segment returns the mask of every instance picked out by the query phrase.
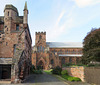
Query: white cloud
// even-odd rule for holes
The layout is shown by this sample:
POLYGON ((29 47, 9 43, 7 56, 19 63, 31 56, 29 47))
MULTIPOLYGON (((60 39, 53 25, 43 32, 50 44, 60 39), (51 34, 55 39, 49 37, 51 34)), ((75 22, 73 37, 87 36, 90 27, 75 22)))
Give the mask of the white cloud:
POLYGON ((84 7, 97 4, 100 3, 100 0, 72 0, 75 1, 76 4, 80 7, 84 7))

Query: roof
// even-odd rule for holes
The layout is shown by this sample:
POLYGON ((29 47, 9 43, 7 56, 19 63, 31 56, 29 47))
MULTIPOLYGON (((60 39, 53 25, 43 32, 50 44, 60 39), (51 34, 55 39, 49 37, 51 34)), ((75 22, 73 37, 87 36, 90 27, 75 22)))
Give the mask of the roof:
POLYGON ((25 2, 24 10, 27 10, 27 2, 25 2))
POLYGON ((23 23, 23 16, 17 16, 16 19, 16 23, 23 23))
POLYGON ((17 12, 18 14, 18 11, 16 7, 10 4, 9 4, 7 5, 6 5, 4 10, 5 12, 5 9, 11 9, 17 12))
POLYGON ((46 42, 47 46, 48 44, 50 48, 83 48, 83 46, 82 42, 46 42))
POLYGON ((0 16, 0 23, 3 23, 4 21, 4 17, 2 16, 0 16))
POLYGON ((71 57, 82 57, 82 54, 59 54, 59 56, 71 57))

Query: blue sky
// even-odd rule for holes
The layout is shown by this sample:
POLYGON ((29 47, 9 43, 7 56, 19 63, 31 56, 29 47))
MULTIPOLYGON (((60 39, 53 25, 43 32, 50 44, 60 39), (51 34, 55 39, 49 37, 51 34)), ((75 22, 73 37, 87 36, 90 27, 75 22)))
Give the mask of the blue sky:
POLYGON ((23 16, 23 12, 25 1, 27 1, 28 8, 29 12, 29 18, 28 20, 31 34, 33 43, 34 46, 35 38, 35 32, 44 31, 46 31, 47 36, 47 42, 82 42, 87 33, 93 28, 99 28, 100 26, 100 0, 0 0, 0 16, 4 16, 3 11, 6 4, 13 4, 18 9, 20 17, 22 14, 23 16))

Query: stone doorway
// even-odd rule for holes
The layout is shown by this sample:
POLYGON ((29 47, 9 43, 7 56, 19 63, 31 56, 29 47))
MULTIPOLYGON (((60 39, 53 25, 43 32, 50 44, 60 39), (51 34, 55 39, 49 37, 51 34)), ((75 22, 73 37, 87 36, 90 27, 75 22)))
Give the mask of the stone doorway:
POLYGON ((41 60, 38 64, 39 68, 44 69, 45 69, 44 64, 41 60))
POLYGON ((7 80, 11 79, 11 65, 0 65, 0 79, 9 79, 7 80))

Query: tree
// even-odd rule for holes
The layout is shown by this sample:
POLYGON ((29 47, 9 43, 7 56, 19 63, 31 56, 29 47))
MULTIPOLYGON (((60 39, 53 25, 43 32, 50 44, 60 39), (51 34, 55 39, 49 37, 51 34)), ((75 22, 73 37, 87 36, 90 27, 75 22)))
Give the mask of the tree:
POLYGON ((82 60, 83 64, 87 64, 91 62, 89 61, 96 61, 100 62, 100 28, 98 29, 92 29, 87 35, 84 39, 83 44, 83 53, 82 60))

